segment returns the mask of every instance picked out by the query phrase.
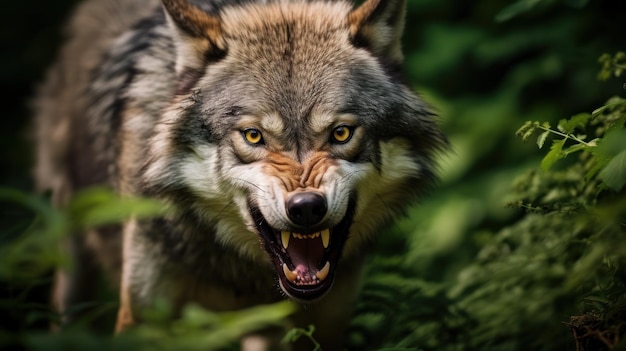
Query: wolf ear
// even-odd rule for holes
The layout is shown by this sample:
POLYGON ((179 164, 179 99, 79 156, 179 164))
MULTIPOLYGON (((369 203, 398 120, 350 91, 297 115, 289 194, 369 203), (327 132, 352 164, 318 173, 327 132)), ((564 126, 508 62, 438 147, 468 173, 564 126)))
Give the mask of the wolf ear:
POLYGON ((189 3, 185 0, 162 0, 169 25, 173 31, 176 50, 176 72, 180 79, 189 79, 184 76, 195 75, 199 76, 200 72, 208 62, 217 60, 223 57, 226 52, 226 48, 223 36, 221 21, 219 17, 212 15, 189 3))
POLYGON ((361 47, 366 47, 375 54, 399 63, 403 60, 401 44, 401 39, 404 27, 405 7, 406 0, 367 0, 348 14, 348 22, 350 29, 351 38, 354 44, 361 47))

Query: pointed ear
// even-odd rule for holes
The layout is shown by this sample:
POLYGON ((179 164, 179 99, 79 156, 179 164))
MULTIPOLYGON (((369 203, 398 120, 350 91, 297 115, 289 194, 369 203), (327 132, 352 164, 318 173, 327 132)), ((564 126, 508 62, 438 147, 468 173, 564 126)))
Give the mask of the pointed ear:
POLYGON ((176 71, 179 76, 187 74, 191 71, 197 71, 202 69, 208 62, 217 60, 225 55, 226 49, 223 37, 221 19, 217 16, 211 15, 184 0, 162 0, 169 25, 173 31, 176 50, 176 71))
POLYGON ((366 0, 357 8, 351 11, 348 15, 348 21, 353 42, 358 46, 367 48, 375 54, 399 63, 403 60, 401 44, 402 33, 404 28, 405 6, 405 0, 366 0))

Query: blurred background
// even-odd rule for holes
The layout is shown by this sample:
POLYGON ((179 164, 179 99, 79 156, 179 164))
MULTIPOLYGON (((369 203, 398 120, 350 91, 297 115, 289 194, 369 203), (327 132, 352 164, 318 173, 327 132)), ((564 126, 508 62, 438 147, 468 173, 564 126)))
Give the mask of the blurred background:
MULTIPOLYGON (((617 262, 624 262, 619 252, 598 252, 594 260, 580 261, 594 246, 576 246, 594 235, 564 236, 579 229, 567 229, 583 212, 544 214, 531 213, 519 206, 506 206, 530 195, 515 190, 538 168, 549 147, 540 150, 533 140, 525 143, 514 134, 528 119, 555 123, 581 113, 590 113, 614 96, 625 96, 623 76, 599 80, 599 56, 625 50, 626 1, 599 0, 539 0, 497 1, 409 0, 404 42, 407 74, 416 91, 435 107, 453 150, 441 158, 441 184, 377 243, 379 254, 372 258, 365 290, 347 341, 351 349, 489 350, 608 350, 619 344, 625 328, 622 324, 610 334, 617 337, 615 344, 583 344, 573 336, 571 316, 584 316, 587 302, 596 304, 597 311, 624 301, 624 271, 606 262, 617 254, 617 262), (595 270, 613 273, 598 278, 595 270), (575 271, 586 276, 572 278, 575 271)), ((29 129, 31 122, 30 100, 59 48, 63 24, 77 0, 6 2, 0 14, 2 53, 0 60, 0 80, 5 117, 0 132, 0 187, 32 194, 31 166, 33 161, 29 129)), ((46 310, 50 277, 49 272, 18 283, 0 274, 2 285, 0 310, 6 325, 0 333, 0 345, 34 349, 50 349, 53 342, 41 344, 23 342, 32 335, 48 328, 50 312, 46 310)), ((36 213, 3 197, 0 206, 0 245, 9 246, 31 226, 36 213)), ((622 207, 607 221, 618 220, 617 231, 623 235, 622 207)), ((623 198, 623 189, 601 198, 623 198)), ((553 179, 545 191, 563 186, 553 179)), ((588 204, 595 206, 600 200, 596 197, 588 204)), ((567 190, 573 199, 577 190, 567 190)), ((572 173, 569 182, 579 179, 572 173)))

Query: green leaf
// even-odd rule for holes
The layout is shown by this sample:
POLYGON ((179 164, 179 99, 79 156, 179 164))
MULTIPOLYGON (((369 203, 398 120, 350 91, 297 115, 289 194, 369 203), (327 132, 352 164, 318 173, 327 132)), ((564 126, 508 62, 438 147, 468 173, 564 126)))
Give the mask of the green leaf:
POLYGON ((611 123, 609 127, 608 127, 606 131, 607 135, 611 132, 617 130, 623 130, 624 126, 626 122, 626 113, 611 123))
POLYGON ((587 124, 591 118, 591 114, 587 113, 582 113, 574 116, 569 119, 562 119, 558 125, 558 129, 565 133, 572 134, 576 128, 583 129, 587 124))
MULTIPOLYGON (((0 188, 0 202, 9 204, 14 207, 26 210, 32 215, 32 220, 20 235, 9 240, 4 231, 0 230, 0 281, 30 281, 45 274, 59 265, 67 264, 67 258, 60 254, 58 249, 61 241, 68 233, 68 224, 61 212, 55 209, 43 198, 14 189, 0 188)), ((4 217, 8 219, 12 212, 7 212, 4 217)))
POLYGON ((154 199, 122 197, 119 196, 109 189, 103 188, 90 188, 79 193, 71 202, 69 206, 69 215, 76 227, 81 228, 90 228, 107 224, 118 223, 129 218, 134 217, 139 219, 158 216, 164 213, 167 209, 164 204, 154 199))
POLYGON ((598 302, 604 305, 609 305, 611 304, 611 300, 605 298, 600 296, 587 296, 589 297, 585 297, 584 300, 596 302, 598 302))
POLYGON ((302 328, 293 328, 288 331, 284 336, 282 340, 283 343, 291 343, 296 342, 299 338, 303 336, 307 337, 312 338, 315 331, 315 326, 313 325, 309 325, 308 330, 306 330, 302 328))
POLYGON ((616 129, 608 132, 602 139, 597 148, 596 153, 599 155, 607 157, 613 157, 626 149, 626 129, 616 129))
POLYGON ((522 135, 522 140, 525 141, 527 141, 530 136, 535 132, 536 128, 534 127, 533 127, 529 129, 522 135))
POLYGON ((562 150, 565 142, 565 138, 560 140, 554 140, 550 150, 546 156, 542 160, 541 165, 541 169, 545 171, 549 170, 550 167, 558 160, 564 157, 562 150))
POLYGON ((603 106, 598 108, 592 112, 592 117, 596 117, 601 114, 606 110, 608 109, 612 109, 616 107, 618 107, 626 103, 626 99, 625 99, 618 97, 613 97, 603 106))
POLYGON ((219 313, 222 323, 235 323, 238 329, 251 331, 268 325, 274 325, 278 324, 290 315, 296 311, 296 305, 289 301, 284 301, 267 305, 260 305, 243 310, 219 313))
POLYGON ((495 19, 499 22, 503 22, 515 17, 523 13, 528 12, 534 8, 542 0, 521 0, 508 6, 502 10, 496 15, 495 19))
POLYGON ((62 214, 41 197, 14 189, 6 188, 0 188, 0 202, 6 202, 21 206, 32 211, 36 214, 39 215, 49 230, 50 231, 54 231, 55 233, 62 232, 66 229, 62 214))
POLYGON ((563 157, 565 157, 573 153, 590 149, 591 147, 584 144, 577 143, 577 144, 572 145, 567 148, 563 150, 563 157))
POLYGON ((537 139, 537 144, 540 150, 542 148, 548 135, 550 134, 550 131, 546 131, 542 133, 541 133, 537 139))
POLYGON ((607 186, 616 191, 620 191, 626 182, 626 151, 623 151, 611 159, 604 169, 600 172, 599 176, 607 186))
POLYGON ((303 334, 302 330, 298 328, 292 328, 285 334, 282 340, 283 343, 292 343, 298 340, 303 334))
POLYGON ((182 320, 186 323, 187 326, 207 327, 214 326, 212 327, 218 326, 220 322, 220 318, 218 314, 212 311, 207 310, 196 304, 191 303, 185 306, 183 312, 183 316, 182 320))
POLYGON ((592 179, 608 164, 609 160, 605 158, 601 157, 595 157, 594 160, 595 162, 591 168, 587 171, 585 175, 585 179, 586 181, 590 181, 592 179))
POLYGON ((531 121, 527 121, 514 133, 518 136, 521 137, 530 129, 534 129, 533 125, 531 121))

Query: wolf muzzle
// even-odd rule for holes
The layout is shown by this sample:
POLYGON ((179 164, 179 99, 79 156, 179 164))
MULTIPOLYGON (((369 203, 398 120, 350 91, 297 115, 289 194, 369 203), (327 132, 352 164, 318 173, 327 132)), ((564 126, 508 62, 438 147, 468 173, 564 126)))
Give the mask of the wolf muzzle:
POLYGON ((339 223, 330 227, 325 226, 324 219, 328 208, 325 196, 316 192, 307 191, 294 194, 287 199, 285 206, 287 216, 295 226, 296 231, 273 228, 269 225, 258 208, 250 205, 250 212, 263 239, 263 246, 270 255, 276 270, 282 290, 292 298, 305 302, 313 301, 323 296, 333 285, 336 269, 354 216, 355 200, 351 198, 345 214, 339 223))

